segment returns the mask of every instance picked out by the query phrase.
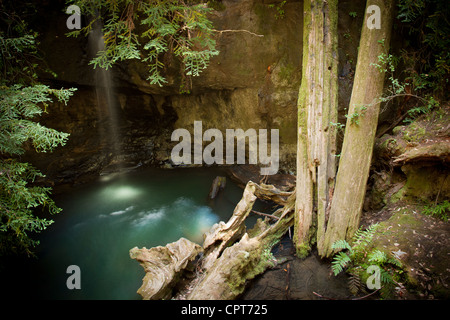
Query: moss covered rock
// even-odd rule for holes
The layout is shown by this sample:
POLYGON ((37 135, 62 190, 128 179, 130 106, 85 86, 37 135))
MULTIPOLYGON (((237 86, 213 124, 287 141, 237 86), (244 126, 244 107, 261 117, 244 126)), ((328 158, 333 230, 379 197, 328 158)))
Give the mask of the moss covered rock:
POLYGON ((407 286, 408 292, 403 293, 408 298, 433 298, 446 299, 450 298, 450 271, 449 267, 450 263, 450 257, 449 253, 450 245, 450 240, 448 236, 450 232, 450 224, 432 217, 422 215, 423 207, 415 205, 405 205, 393 208, 393 215, 387 220, 381 223, 374 237, 373 243, 375 247, 382 251, 391 253, 399 259, 403 265, 403 269, 407 276, 407 286))

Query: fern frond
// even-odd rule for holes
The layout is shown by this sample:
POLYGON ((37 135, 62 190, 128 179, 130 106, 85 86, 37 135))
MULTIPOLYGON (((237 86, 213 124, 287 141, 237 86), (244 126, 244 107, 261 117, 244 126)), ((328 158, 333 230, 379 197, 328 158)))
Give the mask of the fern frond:
POLYGON ((345 253, 343 252, 339 252, 333 259, 331 268, 335 276, 337 275, 344 270, 344 269, 351 261, 350 257, 345 253))
POLYGON ((393 280, 392 276, 389 272, 382 268, 380 268, 380 279, 382 283, 390 284, 394 283, 393 280))
POLYGON ((332 249, 334 250, 336 250, 349 249, 347 250, 352 251, 352 249, 349 244, 346 240, 336 240, 332 245, 332 249))
POLYGON ((391 258, 387 260, 387 263, 391 264, 399 268, 402 268, 403 266, 401 262, 402 261, 397 260, 399 259, 393 258, 391 258))
POLYGON ((361 290, 362 287, 360 275, 357 273, 350 273, 349 281, 348 283, 348 287, 350 291, 353 295, 357 295, 361 290))
POLYGON ((369 262, 374 262, 380 264, 386 263, 388 260, 388 259, 387 255, 383 252, 379 250, 375 250, 369 254, 368 259, 369 262))
POLYGON ((354 244, 356 246, 363 247, 361 248, 365 247, 371 242, 377 228, 379 224, 378 223, 370 226, 365 230, 362 230, 361 228, 357 230, 353 238, 354 244))

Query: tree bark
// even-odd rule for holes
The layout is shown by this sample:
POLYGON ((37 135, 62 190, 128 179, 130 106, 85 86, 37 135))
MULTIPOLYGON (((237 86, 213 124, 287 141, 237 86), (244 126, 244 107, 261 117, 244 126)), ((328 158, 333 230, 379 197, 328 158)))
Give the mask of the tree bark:
POLYGON ((303 257, 308 254, 315 239, 322 243, 326 222, 326 212, 328 207, 330 190, 334 182, 335 170, 336 131, 330 126, 330 122, 337 122, 337 9, 338 0, 305 0, 304 5, 303 73, 298 102, 298 137, 296 198, 294 239, 296 244, 297 255, 303 257), (313 231, 314 225, 317 229, 317 239, 313 231), (317 208, 317 220, 313 217, 317 208))
POLYGON ((319 254, 323 257, 329 257, 334 251, 330 248, 334 242, 341 239, 351 240, 359 225, 362 208, 371 161, 380 106, 379 99, 382 93, 384 81, 384 71, 381 71, 371 64, 380 63, 378 57, 382 54, 388 54, 395 2, 391 0, 367 0, 367 8, 374 5, 380 8, 380 14, 378 18, 382 20, 378 28, 369 29, 368 18, 372 22, 377 13, 370 10, 366 11, 360 42, 360 46, 352 94, 348 114, 346 128, 336 181, 324 242, 319 248, 319 254))

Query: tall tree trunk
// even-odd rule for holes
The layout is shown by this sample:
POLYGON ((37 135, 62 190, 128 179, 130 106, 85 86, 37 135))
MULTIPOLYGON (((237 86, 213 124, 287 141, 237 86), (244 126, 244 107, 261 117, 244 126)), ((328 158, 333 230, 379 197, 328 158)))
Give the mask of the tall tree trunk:
POLYGON ((317 238, 320 244, 324 235, 326 223, 326 213, 329 201, 329 192, 334 182, 335 167, 336 134, 334 129, 330 128, 330 122, 336 122, 337 112, 337 8, 338 0, 304 0, 303 73, 298 102, 298 135, 296 200, 294 232, 297 254, 299 256, 305 256, 309 253, 312 243, 316 240, 313 226, 317 227, 317 238), (317 216, 314 215, 317 208, 317 216))
POLYGON ((333 253, 331 246, 336 240, 343 239, 350 240, 358 228, 363 204, 372 156, 374 142, 380 106, 379 99, 382 93, 384 81, 384 71, 381 71, 371 64, 379 63, 378 58, 381 54, 388 54, 395 2, 394 0, 367 0, 367 7, 361 37, 357 64, 352 94, 348 114, 346 128, 333 197, 324 241, 319 248, 319 254, 323 257, 329 256, 333 253))

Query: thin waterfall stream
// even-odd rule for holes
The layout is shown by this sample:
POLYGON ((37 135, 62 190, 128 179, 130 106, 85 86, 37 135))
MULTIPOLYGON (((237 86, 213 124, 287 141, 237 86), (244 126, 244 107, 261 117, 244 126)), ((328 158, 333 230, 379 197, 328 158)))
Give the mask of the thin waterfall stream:
MULTIPOLYGON (((129 257, 129 250, 135 246, 148 248, 173 242, 183 237, 201 244, 203 235, 215 223, 228 220, 242 195, 242 189, 228 179, 226 188, 213 200, 207 198, 214 177, 227 174, 220 168, 183 168, 168 170, 135 166, 124 169, 121 157, 123 153, 119 120, 121 110, 114 92, 112 71, 98 67, 93 70, 100 127, 92 127, 92 135, 99 134, 102 142, 101 150, 109 159, 109 166, 92 182, 74 187, 54 196, 56 204, 64 210, 52 218, 55 222, 37 237, 41 244, 36 249, 36 258, 24 261, 20 259, 11 261, 7 268, 11 276, 3 286, 10 295, 20 297, 26 288, 38 299, 141 299, 136 292, 140 286, 144 273, 141 267, 129 257), (67 283, 72 265, 80 269, 81 289, 70 289, 67 283)), ((88 38, 90 59, 105 48, 100 22, 96 23, 88 38)), ((255 223, 256 219, 249 219, 249 226, 255 223)))
MULTIPOLYGON (((103 152, 105 152, 114 159, 120 170, 120 159, 118 159, 121 153, 121 135, 119 123, 119 104, 114 94, 113 80, 113 76, 111 68, 105 69, 97 65, 93 71, 95 82, 95 88, 97 99, 97 108, 100 126, 99 131, 100 137, 104 144, 103 152)), ((97 20, 93 23, 93 28, 88 37, 88 50, 90 59, 94 58, 98 53, 105 50, 105 46, 101 22, 97 20)))

